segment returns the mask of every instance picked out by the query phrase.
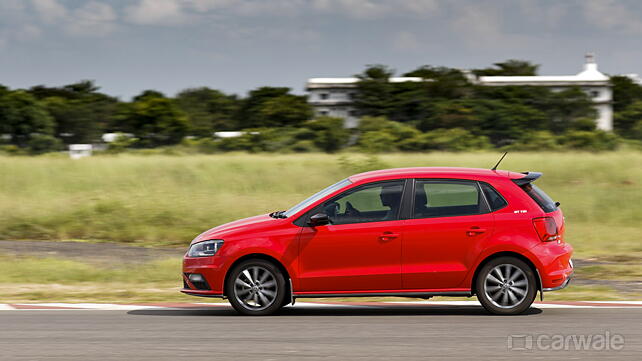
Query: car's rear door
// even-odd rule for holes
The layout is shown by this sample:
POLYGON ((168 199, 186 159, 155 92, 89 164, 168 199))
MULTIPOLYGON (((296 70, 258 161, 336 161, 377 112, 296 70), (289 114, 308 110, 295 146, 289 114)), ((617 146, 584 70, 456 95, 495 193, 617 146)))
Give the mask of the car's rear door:
POLYGON ((493 216, 488 213, 488 206, 482 194, 479 184, 475 180, 447 179, 417 179, 415 183, 411 215, 404 225, 404 238, 402 248, 402 276, 404 289, 452 289, 458 287, 468 273, 480 248, 493 231, 493 216))
POLYGON ((401 289, 401 249, 403 220, 398 219, 405 180, 393 180, 362 185, 352 188, 315 208, 311 213, 324 212, 328 214, 331 223, 323 226, 304 227, 299 238, 299 280, 301 292, 314 292, 396 290, 401 289))

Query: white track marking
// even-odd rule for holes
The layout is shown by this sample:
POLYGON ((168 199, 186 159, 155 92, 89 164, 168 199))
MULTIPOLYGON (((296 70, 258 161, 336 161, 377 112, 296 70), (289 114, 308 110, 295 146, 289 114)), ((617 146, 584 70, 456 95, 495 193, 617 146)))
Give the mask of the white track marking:
POLYGON ((168 308, 155 306, 118 304, 110 304, 88 303, 36 303, 32 304, 30 303, 28 304, 14 304, 19 306, 21 305, 33 307, 44 307, 42 308, 52 307, 71 308, 76 309, 99 310, 125 310, 125 311, 142 309, 157 308, 168 308))
MULTIPOLYGON (((200 309, 210 309, 214 307, 230 307, 229 303, 202 303, 168 304, 167 306, 138 304, 137 305, 127 304, 74 303, 19 303, 15 304, 0 304, 0 311, 26 311, 53 310, 57 311, 74 310, 109 310, 126 311, 146 309, 183 309, 187 308, 200 309), (28 306, 28 309, 19 309, 12 306, 28 306)), ((312 309, 317 308, 352 308, 398 306, 462 306, 481 307, 479 301, 426 301, 394 302, 369 302, 365 301, 359 304, 324 303, 306 302, 298 302, 293 306, 287 307, 312 309)), ((534 308, 551 309, 563 309, 612 308, 637 308, 642 307, 642 301, 573 301, 579 304, 535 303, 531 306, 534 308)))

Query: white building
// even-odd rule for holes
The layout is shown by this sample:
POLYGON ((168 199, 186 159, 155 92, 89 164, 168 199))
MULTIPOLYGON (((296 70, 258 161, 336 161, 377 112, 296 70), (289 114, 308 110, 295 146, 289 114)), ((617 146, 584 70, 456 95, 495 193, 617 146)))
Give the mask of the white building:
MULTIPOLYGON (((612 93, 609 77, 599 71, 593 55, 587 54, 583 71, 575 75, 559 76, 485 76, 471 79, 476 83, 486 86, 541 86, 551 88, 554 92, 570 87, 578 87, 585 91, 592 99, 598 114, 596 121, 597 128, 609 131, 613 128, 612 93)), ((308 80, 306 87, 309 93, 309 102, 314 106, 316 114, 345 118, 345 127, 356 127, 358 123, 358 115, 353 105, 356 85, 359 79, 353 78, 312 78, 308 80)), ((390 82, 411 82, 422 81, 422 78, 410 77, 403 78, 391 78, 390 82)))
MULTIPOLYGON (((359 117, 357 111, 352 104, 356 93, 356 85, 360 79, 354 77, 349 77, 345 78, 313 78, 309 79, 305 88, 309 92, 308 101, 315 109, 316 116, 327 116, 344 118, 345 127, 349 128, 353 128, 357 126, 359 117)), ((423 79, 419 77, 394 77, 389 79, 392 83, 407 82, 421 82, 423 79)))

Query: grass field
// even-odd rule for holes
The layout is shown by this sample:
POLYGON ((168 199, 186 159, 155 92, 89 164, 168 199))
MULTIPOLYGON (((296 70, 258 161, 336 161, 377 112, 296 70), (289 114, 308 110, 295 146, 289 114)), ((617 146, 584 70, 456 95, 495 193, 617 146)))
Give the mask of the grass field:
MULTIPOLYGON (((77 240, 85 242, 120 242, 143 246, 186 246, 195 235, 210 227, 236 219, 266 212, 286 209, 314 192, 351 174, 370 169, 413 166, 456 166, 489 168, 498 160, 498 153, 431 153, 427 154, 391 154, 374 157, 351 154, 337 155, 315 154, 234 154, 181 156, 139 155, 101 156, 73 161, 61 156, 21 157, 0 157, 0 239, 19 240, 77 240)), ((567 240, 575 247, 575 257, 595 262, 577 272, 585 280, 640 281, 642 273, 642 152, 621 152, 600 153, 510 153, 499 168, 520 171, 542 171, 546 175, 537 183, 557 201, 561 201, 567 224, 567 240)), ((106 302, 175 300, 198 301, 178 293, 180 265, 178 257, 137 265, 128 264, 98 265, 43 256, 34 248, 34 258, 0 256, 0 293, 3 301, 30 301, 43 300, 76 301, 98 300, 106 302)), ((578 285, 546 296, 550 299, 639 299, 640 294, 621 294, 608 284, 595 283, 590 285, 578 285)))
MULTIPOLYGON (((298 155, 237 154, 178 156, 103 156, 73 161, 62 157, 0 157, 0 239, 74 239, 125 242, 153 245, 185 245, 197 234, 210 227, 236 219, 275 210, 286 209, 321 188, 351 174, 366 169, 413 166, 446 166, 491 167, 498 158, 497 153, 430 153, 426 154, 393 154, 380 156, 376 159, 355 155, 302 154, 298 155)), ((642 258, 642 152, 608 152, 604 153, 510 153, 500 168, 519 171, 530 170, 542 171, 546 175, 537 183, 556 200, 561 202, 567 221, 567 239, 576 247, 576 254, 585 257, 642 258)))

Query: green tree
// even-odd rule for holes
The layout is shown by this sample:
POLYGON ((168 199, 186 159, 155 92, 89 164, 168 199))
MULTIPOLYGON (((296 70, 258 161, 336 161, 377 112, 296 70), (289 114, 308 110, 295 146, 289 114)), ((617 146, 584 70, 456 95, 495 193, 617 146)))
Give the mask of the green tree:
POLYGON ((614 127, 617 133, 624 137, 631 137, 635 138, 636 136, 635 132, 631 132, 638 124, 642 123, 642 100, 638 100, 627 107, 622 111, 615 114, 614 123, 614 127))
POLYGON ((624 76, 614 76, 610 78, 611 86, 612 84, 613 98, 613 108, 616 113, 624 110, 636 101, 642 101, 642 86, 636 83, 628 77, 624 76))
POLYGON ((286 94, 268 99, 263 102, 258 109, 258 114, 264 126, 278 127, 291 126, 297 126, 308 120, 312 117, 312 107, 308 104, 306 96, 298 96, 290 94, 286 94))
POLYGON ((241 107, 238 118, 239 126, 241 129, 283 125, 293 121, 296 123, 307 120, 312 112, 311 107, 308 105, 305 97, 291 98, 290 89, 285 87, 260 87, 249 92, 247 97, 241 103, 241 107), (291 115, 282 107, 284 103, 295 104, 296 109, 291 115), (287 119, 283 122, 277 118, 279 114, 286 115, 287 119), (280 101, 272 101, 276 98, 280 98, 280 101))
POLYGON ((176 105, 173 100, 165 97, 161 94, 157 92, 146 91, 134 98, 133 102, 123 107, 122 112, 119 118, 119 125, 124 131, 132 133, 140 139, 139 144, 145 147, 150 147, 175 144, 179 143, 187 133, 188 127, 187 117, 176 105))
POLYGON ((549 120, 548 129, 559 134, 569 129, 585 118, 595 119, 597 115, 590 97, 584 92, 580 88, 572 87, 559 92, 551 92, 545 108, 543 110, 547 115, 549 120))
POLYGON ((91 81, 83 81, 59 87, 34 86, 28 92, 42 101, 49 113, 53 116, 55 123, 55 134, 66 143, 92 143, 100 140, 100 134, 109 130, 108 127, 113 121, 120 103, 118 99, 99 92, 99 87, 91 81))
POLYGON ((450 99, 456 99, 469 96, 472 92, 472 85, 463 72, 457 69, 445 67, 437 67, 426 65, 404 74, 405 77, 420 77, 426 80, 421 86, 425 91, 427 96, 431 99, 437 98, 450 99))
POLYGON ((356 76, 359 80, 356 87, 357 91, 354 101, 354 105, 362 115, 379 116, 389 116, 393 105, 393 94, 394 88, 392 84, 389 80, 393 75, 394 71, 384 65, 370 65, 360 74, 356 76))
POLYGON ((176 103, 181 110, 186 114, 189 124, 189 134, 202 137, 210 137, 214 131, 233 130, 238 128, 236 117, 239 110, 239 101, 235 95, 227 95, 219 91, 205 87, 182 90, 176 97, 176 103))
POLYGON ((533 76, 537 74, 538 65, 522 60, 511 59, 503 62, 493 63, 494 67, 473 70, 473 73, 478 76, 533 76))
POLYGON ((27 147, 32 140, 40 136, 53 136, 54 124, 53 120, 44 107, 39 101, 26 91, 20 90, 15 91, 5 91, 0 94, 0 134, 6 134, 10 136, 10 143, 22 147, 27 147))

